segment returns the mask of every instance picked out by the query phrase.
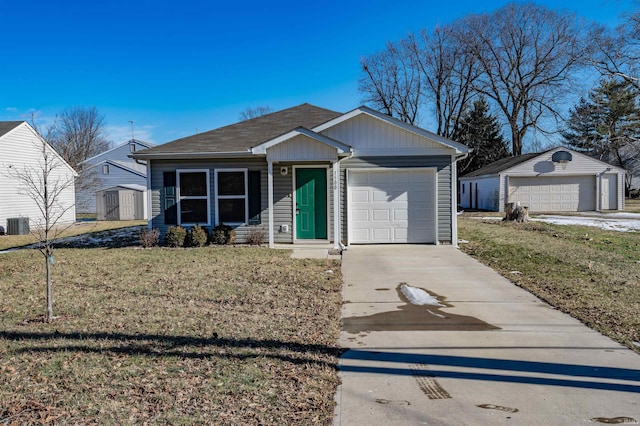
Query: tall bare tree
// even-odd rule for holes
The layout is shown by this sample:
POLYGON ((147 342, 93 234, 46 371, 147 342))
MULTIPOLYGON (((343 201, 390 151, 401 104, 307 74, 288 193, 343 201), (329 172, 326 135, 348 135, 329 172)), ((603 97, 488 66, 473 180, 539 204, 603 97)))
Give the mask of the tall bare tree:
POLYGON ((591 33, 591 38, 597 49, 592 59, 592 63, 601 74, 606 77, 622 78, 640 91, 640 12, 634 12, 627 15, 624 23, 612 30, 603 26, 597 28, 591 33))
POLYGON ((265 115, 275 111, 268 105, 265 106, 260 106, 253 108, 249 107, 244 110, 240 112, 239 119, 242 121, 247 120, 265 115))
POLYGON ((361 66, 363 74, 359 81, 359 91, 365 95, 365 102, 370 104, 374 108, 410 124, 417 124, 419 117, 419 112, 423 96, 420 72, 413 48, 409 40, 404 40, 398 43, 388 43, 386 49, 361 60, 361 66))
POLYGON ((89 107, 78 106, 67 109, 59 113, 51 131, 48 141, 67 162, 78 171, 82 169, 81 162, 108 149, 111 145, 107 137, 105 116, 99 112, 95 106, 89 107))
POLYGON ((532 3, 511 3, 489 14, 473 15, 464 18, 464 25, 467 29, 465 40, 483 71, 476 82, 476 89, 494 102, 502 112, 510 130, 513 155, 521 155, 525 136, 529 130, 534 128, 544 132, 541 123, 544 117, 559 117, 557 107, 570 82, 571 74, 584 64, 588 50, 582 35, 583 31, 575 15, 554 11, 532 3))
POLYGON ((37 146, 40 156, 36 164, 20 166, 10 164, 8 168, 10 176, 20 183, 18 191, 32 200, 40 211, 40 216, 36 219, 32 229, 39 241, 38 248, 43 256, 46 266, 46 319, 49 323, 54 319, 53 304, 52 273, 54 242, 58 235, 64 228, 62 222, 65 215, 69 210, 74 208, 74 204, 66 202, 65 195, 74 185, 74 175, 68 171, 64 163, 45 141, 41 140, 32 142, 37 146))
POLYGON ((469 106, 472 99, 475 95, 473 84, 478 77, 479 69, 476 59, 469 53, 461 35, 463 30, 457 21, 450 25, 444 26, 437 26, 431 33, 423 29, 418 36, 409 35, 407 42, 413 53, 421 74, 424 90, 422 95, 433 104, 437 125, 437 134, 456 140, 464 109, 469 106))

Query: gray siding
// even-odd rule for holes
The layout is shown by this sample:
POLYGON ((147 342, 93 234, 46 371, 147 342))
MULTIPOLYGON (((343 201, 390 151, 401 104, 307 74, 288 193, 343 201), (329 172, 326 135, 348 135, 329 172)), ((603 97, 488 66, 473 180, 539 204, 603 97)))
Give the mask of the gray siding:
POLYGON ((246 168, 251 171, 260 171, 262 187, 261 192, 261 225, 243 225, 235 228, 237 242, 243 242, 247 233, 253 226, 260 226, 265 232, 265 243, 267 239, 268 221, 268 210, 267 165, 265 160, 257 157, 252 159, 220 159, 212 161, 168 161, 158 160, 152 161, 151 174, 151 188, 150 192, 151 202, 151 217, 152 227, 160 230, 163 239, 169 225, 164 224, 164 210, 160 207, 164 205, 163 192, 163 173, 183 169, 209 169, 210 189, 210 202, 211 222, 210 229, 215 223, 215 206, 214 189, 215 169, 226 168, 246 168))
POLYGON ((452 237, 451 177, 451 156, 441 156, 434 156, 358 157, 347 159, 341 162, 340 178, 341 182, 341 205, 343 206, 341 214, 341 227, 344 240, 347 235, 347 217, 348 213, 346 203, 347 186, 345 181, 347 169, 356 169, 380 167, 384 168, 437 167, 437 180, 438 204, 437 208, 438 220, 438 241, 451 243, 452 237))
MULTIPOLYGON (((276 243, 293 243, 293 225, 292 221, 293 215, 293 199, 292 195, 293 187, 293 176, 291 164, 278 164, 273 166, 274 180, 274 235, 276 243), (284 224, 289 225, 289 231, 286 233, 280 232, 280 226, 284 224), (287 175, 281 175, 280 168, 285 166, 289 169, 287 175)), ((265 198, 268 206, 268 190, 267 186, 268 177, 265 172, 265 179, 264 188, 267 188, 265 198)))

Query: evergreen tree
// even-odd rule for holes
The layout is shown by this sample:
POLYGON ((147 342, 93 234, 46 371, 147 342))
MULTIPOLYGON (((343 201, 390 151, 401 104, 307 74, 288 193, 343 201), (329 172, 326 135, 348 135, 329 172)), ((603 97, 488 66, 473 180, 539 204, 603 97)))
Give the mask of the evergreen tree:
POLYGON ((471 172, 510 155, 507 143, 504 138, 499 124, 497 118, 489 112, 489 106, 485 99, 482 97, 473 102, 473 108, 465 111, 461 121, 460 129, 458 134, 457 141, 466 145, 473 150, 467 158, 458 162, 458 173, 461 175, 471 172))
POLYGON ((601 81, 599 85, 590 92, 588 99, 582 98, 579 102, 570 112, 570 117, 562 134, 568 147, 621 167, 627 170, 627 192, 633 175, 632 165, 639 152, 637 134, 640 130, 640 109, 638 105, 638 91, 628 82, 623 80, 610 79, 601 81))

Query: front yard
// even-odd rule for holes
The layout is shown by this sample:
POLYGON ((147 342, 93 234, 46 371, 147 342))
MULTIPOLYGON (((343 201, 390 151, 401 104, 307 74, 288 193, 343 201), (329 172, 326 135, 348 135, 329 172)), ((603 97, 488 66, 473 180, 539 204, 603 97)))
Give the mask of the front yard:
POLYGON ((476 218, 466 214, 459 218, 459 238, 469 241, 460 245, 461 249, 497 271, 513 282, 581 321, 590 327, 622 343, 640 353, 640 233, 607 231, 593 227, 553 225, 539 222, 521 224, 476 218))
POLYGON ((333 396, 339 381, 336 372, 342 280, 338 261, 291 260, 287 251, 242 247, 207 247, 199 249, 127 248, 95 249, 58 249, 55 254, 54 279, 55 314, 61 318, 49 325, 41 321, 45 308, 44 266, 41 254, 33 249, 0 254, 0 424, 65 423, 129 424, 133 423, 222 424, 330 424, 333 416, 333 396))

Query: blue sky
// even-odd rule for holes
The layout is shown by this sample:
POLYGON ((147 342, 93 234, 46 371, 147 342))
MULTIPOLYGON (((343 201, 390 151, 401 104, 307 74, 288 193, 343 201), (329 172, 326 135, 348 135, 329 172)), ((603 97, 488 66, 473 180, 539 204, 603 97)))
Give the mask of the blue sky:
MULTIPOLYGON (((343 112, 358 107, 362 99, 357 90, 360 58, 383 48, 386 42, 399 40, 410 32, 447 23, 466 14, 492 11, 508 2, 491 0, 409 1, 287 1, 222 3, 211 1, 135 1, 37 0, 26 3, 8 2, 1 7, 0 120, 29 120, 33 112, 38 125, 46 127, 62 109, 73 106, 96 106, 106 117, 108 133, 116 144, 131 137, 129 120, 135 120, 135 138, 161 143, 236 122, 244 108, 268 105, 277 110, 306 102, 343 112)), ((561 7, 606 25, 617 25, 621 12, 639 7, 633 0, 565 0, 561 7)), ((556 9, 558 2, 543 0, 538 2, 556 9)))

